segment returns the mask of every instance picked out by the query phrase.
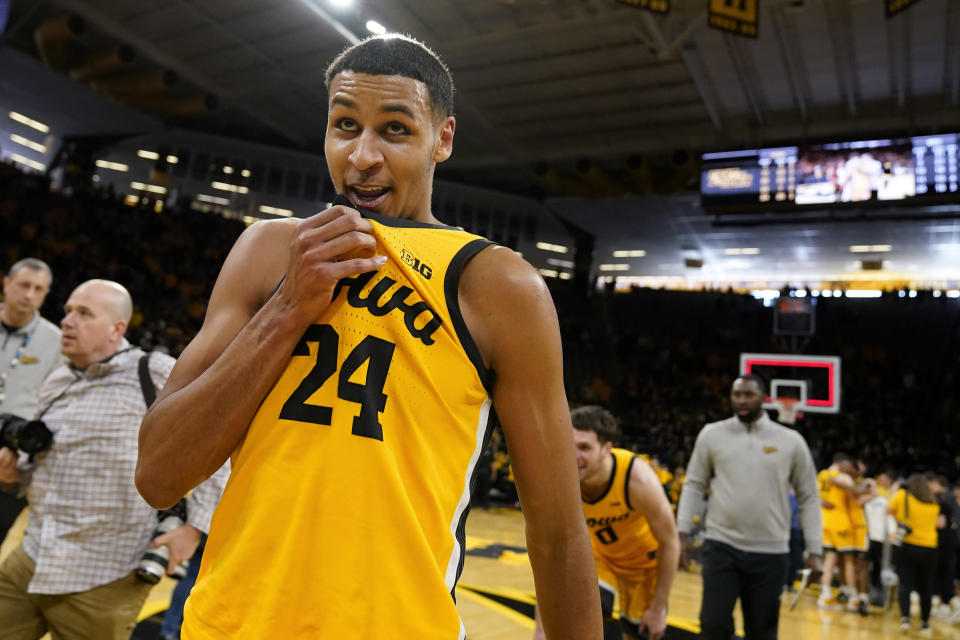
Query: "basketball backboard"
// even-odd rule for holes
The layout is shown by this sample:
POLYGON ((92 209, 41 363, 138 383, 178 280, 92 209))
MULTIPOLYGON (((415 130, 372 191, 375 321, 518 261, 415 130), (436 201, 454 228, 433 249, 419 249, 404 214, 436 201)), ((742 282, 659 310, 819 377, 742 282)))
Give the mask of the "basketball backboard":
POLYGON ((841 359, 835 356, 783 354, 742 353, 740 359, 740 375, 753 374, 759 376, 766 381, 768 388, 768 396, 763 406, 770 409, 777 408, 774 398, 781 397, 797 398, 798 402, 797 410, 802 412, 817 413, 838 413, 840 409, 841 391, 841 359))

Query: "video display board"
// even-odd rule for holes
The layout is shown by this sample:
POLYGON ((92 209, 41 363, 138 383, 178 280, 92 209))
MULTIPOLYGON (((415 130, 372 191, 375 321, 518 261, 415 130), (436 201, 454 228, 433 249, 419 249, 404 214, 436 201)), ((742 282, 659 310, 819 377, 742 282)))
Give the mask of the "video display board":
POLYGON ((914 202, 918 204, 954 198, 960 193, 960 133, 895 139, 881 139, 769 148, 703 154, 702 160, 701 193, 703 207, 707 210, 728 210, 755 211, 832 206, 854 203, 914 202))

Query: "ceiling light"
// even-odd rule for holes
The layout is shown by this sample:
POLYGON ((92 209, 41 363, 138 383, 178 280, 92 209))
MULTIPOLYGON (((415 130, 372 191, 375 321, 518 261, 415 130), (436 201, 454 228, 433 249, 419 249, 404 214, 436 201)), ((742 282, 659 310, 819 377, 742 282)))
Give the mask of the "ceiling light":
POLYGON ((960 298, 960 290, 952 289, 954 290, 950 290, 946 291, 946 296, 949 298, 960 298))
POLYGON ((13 152, 9 157, 13 161, 38 171, 42 172, 46 170, 46 166, 29 158, 13 152))
POLYGON ((260 212, 265 213, 281 216, 289 217, 293 215, 293 211, 288 209, 279 208, 266 205, 262 205, 258 208, 260 212))
POLYGON ((558 277, 558 273, 556 270, 546 269, 538 269, 541 276, 546 277, 554 278, 558 277))
POLYGON ((379 23, 373 20, 368 20, 365 25, 368 31, 374 34, 379 35, 383 34, 387 31, 385 27, 379 23))
POLYGON ((848 290, 844 293, 847 298, 877 298, 881 297, 883 292, 880 290, 859 289, 855 290, 848 290))
POLYGON ((159 159, 159 153, 151 151, 145 150, 138 150, 137 155, 138 157, 151 160, 155 160, 159 159))
POLYGON ((617 250, 612 253, 613 257, 622 258, 644 257, 646 254, 646 250, 617 250))
POLYGON ((573 277, 572 276, 569 272, 560 272, 558 277, 562 280, 569 280, 573 277))
POLYGON ((173 155, 167 155, 166 158, 166 162, 169 164, 176 164, 179 162, 179 158, 177 156, 173 155))
POLYGON ((241 176, 244 177, 250 177, 251 173, 250 170, 246 169, 242 169, 244 170, 241 170, 241 176))
POLYGON ((599 271, 627 271, 631 269, 631 265, 627 264, 599 264, 599 271))
POLYGON ((95 165, 99 168, 103 168, 121 172, 125 172, 129 170, 128 164, 117 163, 105 160, 96 160, 95 165))
POLYGON ((229 200, 225 198, 217 197, 204 194, 200 194, 195 197, 198 201, 222 205, 229 205, 229 200))
POLYGON ((248 193, 249 189, 244 186, 240 186, 222 182, 215 181, 211 183, 211 187, 215 189, 233 192, 237 193, 244 194, 248 193))
POLYGON ((886 244, 879 244, 877 245, 851 245, 849 248, 850 252, 857 253, 891 252, 892 248, 892 245, 886 244))
POLYGON ((726 255, 758 255, 760 252, 759 248, 728 248, 723 250, 726 255))
POLYGON ((557 258, 549 258, 545 261, 550 265, 560 267, 569 268, 571 269, 575 267, 575 263, 572 261, 556 259, 557 258))
POLYGON ((10 138, 13 142, 37 152, 43 154, 47 153, 47 148, 45 145, 41 144, 19 135, 11 133, 10 138))
POLYGON ((49 131, 49 127, 45 124, 32 119, 24 115, 14 111, 10 111, 8 115, 12 119, 34 129, 47 134, 49 131))
POLYGON ((335 7, 340 9, 349 7, 353 2, 353 0, 329 0, 331 5, 335 7))
POLYGON ((224 166, 223 169, 223 173, 228 174, 232 174, 235 172, 234 171, 233 167, 229 166, 224 166))
POLYGON ((536 248, 543 250, 555 252, 560 253, 568 253, 568 248, 564 246, 543 242, 536 242, 536 248))
POLYGON ((145 191, 153 193, 162 194, 166 194, 168 190, 164 187, 156 185, 142 183, 140 182, 131 182, 131 188, 140 191, 145 191))

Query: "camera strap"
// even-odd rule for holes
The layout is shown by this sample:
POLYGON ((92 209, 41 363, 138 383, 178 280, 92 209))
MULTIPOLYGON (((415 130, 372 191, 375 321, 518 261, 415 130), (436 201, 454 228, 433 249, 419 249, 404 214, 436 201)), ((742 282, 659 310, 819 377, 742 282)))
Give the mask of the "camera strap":
POLYGON ((156 398, 156 389, 149 372, 149 359, 152 352, 147 352, 139 359, 138 366, 138 372, 141 388, 145 402, 148 408, 152 405, 156 398))

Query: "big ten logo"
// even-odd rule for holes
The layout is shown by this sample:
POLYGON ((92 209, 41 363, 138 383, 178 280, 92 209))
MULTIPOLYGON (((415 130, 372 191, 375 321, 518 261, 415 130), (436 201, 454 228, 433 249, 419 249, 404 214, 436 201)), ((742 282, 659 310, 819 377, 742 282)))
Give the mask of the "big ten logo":
POLYGON ((432 276, 432 269, 404 248, 401 248, 401 257, 403 261, 426 279, 430 279, 432 276))

